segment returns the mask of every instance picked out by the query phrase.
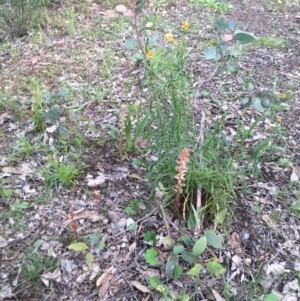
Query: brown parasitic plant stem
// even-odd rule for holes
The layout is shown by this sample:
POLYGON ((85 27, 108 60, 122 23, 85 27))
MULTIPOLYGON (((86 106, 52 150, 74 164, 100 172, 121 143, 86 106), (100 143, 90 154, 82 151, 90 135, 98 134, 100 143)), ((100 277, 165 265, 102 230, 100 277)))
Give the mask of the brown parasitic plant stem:
POLYGON ((179 199, 181 191, 183 180, 184 182, 184 177, 187 171, 187 164, 189 160, 189 152, 187 148, 184 148, 180 153, 178 158, 180 159, 177 161, 178 165, 175 169, 179 172, 178 173, 175 177, 177 180, 177 184, 174 189, 176 193, 175 204, 176 209, 179 209, 180 203, 179 204, 179 199))

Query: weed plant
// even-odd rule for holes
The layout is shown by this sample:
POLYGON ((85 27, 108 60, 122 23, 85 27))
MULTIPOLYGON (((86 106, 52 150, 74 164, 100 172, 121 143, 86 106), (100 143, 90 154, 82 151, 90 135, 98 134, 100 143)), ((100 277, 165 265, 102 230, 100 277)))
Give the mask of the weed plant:
MULTIPOLYGON (((136 34, 136 39, 128 38, 125 42, 125 46, 131 54, 131 60, 137 64, 145 63, 143 89, 147 91, 147 104, 138 104, 138 110, 134 111, 132 106, 123 107, 120 116, 120 130, 109 124, 112 137, 119 140, 119 151, 121 161, 127 154, 151 152, 155 160, 149 163, 146 159, 141 161, 146 171, 148 180, 153 190, 153 196, 157 187, 163 187, 164 193, 164 205, 171 205, 180 216, 186 219, 193 216, 189 224, 192 229, 198 221, 193 218, 200 186, 202 203, 199 209, 205 216, 212 218, 217 214, 228 207, 231 200, 235 198, 235 189, 236 183, 242 183, 247 174, 258 174, 257 167, 260 158, 269 148, 272 135, 250 150, 246 146, 246 139, 250 138, 258 124, 269 114, 265 109, 273 103, 275 93, 249 90, 249 96, 245 97, 242 104, 246 107, 253 104, 255 108, 263 114, 246 130, 243 124, 237 121, 237 132, 234 138, 228 138, 226 134, 225 119, 217 119, 210 130, 201 129, 201 124, 206 120, 195 120, 197 111, 194 101, 198 96, 189 73, 189 57, 188 38, 190 27, 189 21, 183 20, 181 26, 181 30, 175 33, 165 33, 165 43, 163 47, 157 45, 158 35, 152 32, 139 31, 138 25, 140 8, 144 5, 144 1, 136 1, 135 14, 131 23, 136 34), (180 197, 178 197, 178 176, 174 178, 178 170, 178 156, 183 149, 188 149, 189 157, 183 181, 180 185, 180 197)), ((218 37, 212 46, 205 48, 204 52, 206 59, 217 62, 217 67, 209 79, 211 80, 217 75, 225 72, 229 76, 238 72, 238 60, 242 53, 242 46, 252 42, 255 38, 252 33, 245 32, 240 29, 240 25, 222 18, 216 21, 216 28, 218 37)))
POLYGON ((27 34, 29 29, 31 25, 37 26, 42 21, 38 17, 40 12, 44 7, 45 3, 48 4, 42 0, 0 0, 0 21, 2 25, 8 29, 8 31, 14 35, 23 36, 27 34))

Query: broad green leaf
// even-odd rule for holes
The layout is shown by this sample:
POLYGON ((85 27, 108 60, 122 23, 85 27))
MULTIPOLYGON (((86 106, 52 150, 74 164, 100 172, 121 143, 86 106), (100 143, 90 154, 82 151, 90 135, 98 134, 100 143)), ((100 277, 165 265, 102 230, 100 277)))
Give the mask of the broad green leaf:
POLYGON ((135 7, 135 11, 137 12, 141 11, 145 4, 145 0, 136 0, 135 7))
POLYGON ((251 103, 251 99, 247 97, 243 98, 241 101, 243 110, 244 109, 250 107, 251 103))
POLYGON ((254 34, 240 30, 236 30, 234 34, 234 40, 235 40, 239 41, 242 45, 247 44, 253 41, 255 38, 254 34))
POLYGON ((278 301, 279 300, 277 296, 272 293, 270 294, 268 294, 264 299, 264 301, 278 301))
POLYGON ((29 207, 29 203, 28 202, 24 202, 18 203, 14 202, 12 205, 13 209, 27 209, 29 207))
POLYGON ((215 217, 215 223, 219 224, 223 224, 224 221, 227 214, 227 210, 225 207, 225 209, 219 212, 215 217))
POLYGON ((139 159, 135 159, 132 161, 132 165, 136 167, 137 167, 141 165, 141 160, 139 159))
POLYGON ((194 242, 193 241, 188 235, 184 235, 180 236, 177 240, 179 243, 179 241, 183 241, 185 244, 190 245, 194 242))
POLYGON ((89 248, 85 243, 79 242, 78 243, 74 243, 70 245, 69 246, 70 249, 77 251, 83 251, 88 249, 89 248))
POLYGON ((216 21, 216 26, 218 30, 223 31, 229 28, 228 25, 228 24, 225 20, 224 18, 221 18, 216 21))
POLYGON ((60 89, 59 87, 56 93, 57 96, 61 98, 66 98, 69 94, 69 89, 64 87, 60 87, 60 89))
POLYGON ((132 50, 136 48, 137 48, 137 44, 135 40, 131 39, 126 39, 125 41, 125 45, 127 49, 132 50))
POLYGON ((183 250, 184 252, 184 246, 180 245, 179 246, 175 246, 173 249, 174 254, 178 255, 178 254, 182 253, 183 250))
POLYGON ((187 272, 187 275, 192 276, 198 276, 200 274, 202 267, 202 265, 200 264, 196 264, 194 267, 187 272))
POLYGON ((149 44, 153 44, 157 41, 159 36, 157 35, 153 35, 149 37, 149 44))
POLYGON ((217 277, 218 277, 226 271, 224 267, 218 263, 218 262, 217 258, 214 258, 211 262, 207 263, 207 267, 206 265, 208 271, 217 277))
POLYGON ((228 28, 231 29, 237 24, 233 21, 229 21, 228 24, 228 28))
POLYGON ((138 61, 143 59, 143 56, 141 52, 139 51, 137 52, 133 55, 132 54, 131 60, 134 62, 138 61))
POLYGON ((174 270, 174 278, 175 280, 179 279, 183 272, 182 267, 177 264, 178 265, 175 265, 173 272, 174 270))
POLYGON ((92 254, 90 252, 86 254, 86 262, 90 270, 94 269, 93 268, 93 262, 94 258, 92 254))
POLYGON ((156 257, 158 254, 158 253, 155 249, 151 248, 152 249, 148 249, 144 255, 145 260, 149 265, 153 266, 157 265, 157 261, 156 257))
POLYGON ((155 246, 157 244, 157 240, 155 232, 152 229, 151 231, 147 231, 144 236, 144 240, 147 242, 148 242, 152 241, 155 246))
POLYGON ((100 241, 98 245, 95 247, 94 247, 92 251, 95 253, 97 253, 101 251, 105 246, 105 241, 101 240, 103 241, 100 241))
POLYGON ((93 247, 99 243, 100 239, 100 233, 98 232, 96 232, 92 234, 90 238, 91 246, 93 247))
POLYGON ((160 278, 157 276, 153 276, 149 278, 149 283, 151 287, 156 288, 160 281, 160 278))
POLYGON ((262 102, 261 98, 257 97, 253 97, 252 100, 253 105, 256 110, 262 113, 265 111, 264 107, 262 106, 262 102))
POLYGON ((218 249, 222 249, 222 244, 220 239, 214 231, 210 230, 206 230, 204 233, 205 237, 206 237, 209 244, 214 247, 218 249))
POLYGON ((127 226, 127 230, 131 231, 135 231, 137 227, 137 224, 136 223, 132 223, 127 226))
POLYGON ((193 263, 194 260, 193 257, 192 257, 190 252, 184 251, 182 253, 182 257, 185 261, 189 263, 193 263))
POLYGON ((213 47, 214 48, 205 48, 204 53, 206 57, 208 60, 215 59, 217 55, 217 48, 213 47))
POLYGON ((169 278, 172 278, 174 273, 173 272, 175 267, 177 263, 177 257, 175 255, 171 255, 169 258, 167 263, 166 264, 166 273, 169 278))
POLYGON ((197 256, 204 252, 207 246, 207 238, 204 236, 200 238, 195 244, 193 248, 193 253, 196 257, 197 256))
POLYGON ((59 119, 60 111, 59 107, 55 106, 56 107, 52 107, 49 111, 45 113, 45 119, 47 123, 52 123, 57 120, 59 119))
POLYGON ((238 73, 239 69, 238 65, 234 64, 229 64, 227 65, 228 71, 229 71, 234 74, 238 73))

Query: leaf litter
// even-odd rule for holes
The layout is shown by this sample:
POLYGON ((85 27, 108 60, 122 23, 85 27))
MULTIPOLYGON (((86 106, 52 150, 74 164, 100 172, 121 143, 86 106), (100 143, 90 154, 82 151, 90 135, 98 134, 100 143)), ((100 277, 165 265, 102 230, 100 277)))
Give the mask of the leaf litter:
MULTIPOLYGON (((58 296, 72 300, 100 300, 109 300, 114 296, 128 300, 134 297, 139 300, 145 300, 151 293, 145 280, 146 275, 162 276, 164 272, 159 269, 150 269, 141 258, 146 251, 141 238, 143 232, 154 228, 163 239, 167 234, 163 217, 152 215, 139 222, 137 232, 127 231, 128 226, 139 219, 132 218, 129 223, 123 209, 125 204, 134 196, 146 199, 149 192, 147 186, 127 177, 132 168, 125 161, 122 166, 110 159, 113 155, 111 151, 103 148, 87 158, 97 163, 90 167, 85 179, 80 184, 101 191, 101 201, 100 205, 80 187, 75 192, 68 189, 54 190, 55 195, 48 204, 36 204, 23 214, 28 222, 28 227, 13 233, 7 228, 1 229, 1 255, 4 260, 1 264, 1 284, 0 297, 9 298, 23 286, 15 276, 18 271, 18 255, 22 249, 22 244, 34 243, 36 237, 42 240, 41 250, 61 259, 58 268, 51 272, 41 273, 41 280, 47 288, 52 282, 57 290, 48 297, 58 301, 58 296), (83 233, 88 234, 96 229, 109 234, 108 248, 100 254, 95 255, 93 271, 89 271, 83 256, 65 251, 66 242, 60 239, 68 241, 68 231, 66 227, 76 221, 81 225, 83 233), (86 283, 89 276, 93 279, 97 278, 96 285, 100 289, 94 294, 95 287, 92 282, 86 283), (104 162, 102 172, 94 170, 100 159, 104 162), (11 287, 7 278, 14 277, 17 287, 11 287), (72 218, 68 217, 70 212, 75 212, 72 218), (105 194, 107 188, 111 191, 105 194)), ((290 169, 278 168, 274 162, 266 162, 261 168, 261 180, 253 185, 255 198, 240 198, 235 201, 236 210, 235 219, 230 226, 233 231, 227 248, 220 253, 221 260, 229 259, 230 265, 227 278, 237 293, 237 300, 241 300, 244 287, 239 285, 248 281, 258 270, 258 264, 262 262, 266 264, 265 270, 266 286, 287 300, 297 298, 297 280, 293 270, 299 271, 298 265, 290 267, 289 263, 299 263, 299 246, 295 243, 299 238, 299 219, 286 211, 288 204, 285 198, 277 195, 284 183, 297 182, 299 175, 297 167, 300 163, 295 147, 299 147, 297 111, 290 111, 283 115, 283 124, 289 131, 290 137, 286 142, 290 148, 289 155, 294 167, 290 169), (254 213, 252 207, 260 200, 261 214, 254 213), (276 220, 276 216, 272 216, 275 207, 282 216, 281 222, 276 220), (287 274, 281 288, 280 283, 282 274, 287 274), (286 259, 281 262, 278 252, 286 259)), ((68 36, 60 37, 53 29, 42 43, 36 44, 29 39, 15 42, 14 46, 19 53, 20 59, 16 61, 11 55, 5 63, 5 68, 13 73, 18 69, 20 82, 29 75, 33 76, 48 72, 55 67, 59 76, 58 80, 51 78, 45 78, 46 86, 59 85, 59 81, 64 81, 77 90, 97 81, 98 75, 98 58, 95 54, 96 46, 83 40, 68 36), (76 64, 67 53, 71 49, 82 49, 85 57, 76 64)), ((264 66, 255 70, 262 89, 273 82, 272 70, 278 68, 279 85, 294 78, 299 67, 293 63, 293 54, 297 53, 297 43, 286 53, 271 50, 267 53, 257 49, 252 52, 252 60, 264 66)), ((0 176, 4 181, 5 188, 9 187, 17 192, 16 200, 19 204, 36 193, 40 193, 42 183, 36 183, 32 174, 37 173, 28 162, 23 162, 18 166, 8 166, 5 161, 0 176)), ((273 30, 270 24, 276 23, 280 34, 284 34, 289 22, 281 13, 275 16, 265 11, 260 3, 252 3, 252 14, 245 14, 245 7, 233 0, 232 19, 240 19, 257 35, 273 30), (278 27, 278 18, 282 26, 278 27)), ((90 3, 90 17, 85 16, 81 21, 82 28, 89 28, 91 24, 97 24, 109 33, 113 25, 113 19, 129 13, 126 6, 118 6, 112 11, 102 9, 101 5, 90 3), (98 18, 97 13, 102 10, 104 18, 98 18)), ((113 91, 109 99, 116 102, 128 101, 123 85, 133 66, 126 67, 127 61, 115 55, 118 71, 114 77, 113 91)), ((234 139, 236 132, 235 126, 230 124, 230 120, 238 116, 249 128, 258 115, 254 110, 237 110, 238 105, 234 101, 223 104, 223 109, 229 110, 227 140, 234 139)), ((162 10, 161 15, 172 20, 184 19, 192 16, 201 23, 205 16, 205 12, 194 11, 191 7, 175 3, 171 10, 162 10)), ((95 111, 107 109, 103 103, 88 105, 82 113, 93 121, 100 132, 104 132, 103 121, 113 118, 108 114, 96 115, 95 111)), ((266 138, 273 126, 272 122, 264 122, 252 138, 245 141, 248 147, 266 138)), ((11 122, 11 114, 3 113, 0 118, 1 128, 7 134, 25 125, 11 122)), ((194 69, 195 75, 204 77, 210 66, 195 62, 194 69)), ((14 89, 16 74, 2 79, 4 90, 14 89)), ((222 279, 217 279, 211 291, 214 297, 209 300, 225 300, 215 289, 222 287, 222 279)), ((106 46, 110 44, 121 52, 116 42, 100 40, 97 45, 103 54, 106 46)), ((18 293, 19 298, 34 299, 34 294, 38 291, 26 289, 18 293)), ((221 113, 219 107, 212 104, 209 108, 209 118, 215 118, 221 113)), ((208 82, 206 88, 216 100, 220 96, 213 83, 208 82)), ((14 147, 12 141, 8 144, 0 137, 1 155, 7 157, 6 146, 14 147)), ((158 251, 159 256, 158 260, 163 263, 167 257, 168 248, 158 251)), ((79 95, 74 104, 81 105, 85 103, 85 98, 79 95)), ((1 211, 6 209, 6 202, 11 196, 0 202, 1 211)), ((56 16, 66 8, 65 4, 52 13, 56 16)), ((249 62, 244 61, 241 67, 245 70, 250 69, 249 62)), ((295 94, 295 108, 299 107, 299 95, 295 94)), ((9 226, 14 226, 13 217, 7 219, 9 226)), ((289 202, 296 201, 291 189, 289 202)), ((295 41, 295 36, 289 32, 288 37, 291 41, 295 41)), ((233 86, 231 93, 235 95, 239 88, 233 86)), ((203 38, 209 39, 210 33, 203 32, 203 38)), ((132 87, 131 96, 137 88, 134 83, 132 87)), ((171 226, 172 233, 176 236, 177 230, 171 226)), ((108 80, 103 79, 103 86, 108 85, 108 80)), ((50 128, 50 135, 56 131, 50 128)), ((204 282, 210 280, 204 275, 204 282)), ((186 280, 183 286, 191 284, 186 280)))

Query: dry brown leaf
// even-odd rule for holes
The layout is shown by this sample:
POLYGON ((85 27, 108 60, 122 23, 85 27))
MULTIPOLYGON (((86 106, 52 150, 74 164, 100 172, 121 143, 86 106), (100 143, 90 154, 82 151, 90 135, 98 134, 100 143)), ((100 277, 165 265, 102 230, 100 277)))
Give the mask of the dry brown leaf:
POLYGON ((221 296, 218 292, 213 289, 211 290, 216 300, 217 301, 227 301, 225 299, 221 297, 221 296))
POLYGON ((77 214, 73 216, 66 221, 64 223, 64 227, 65 227, 73 221, 81 219, 88 219, 93 222, 99 221, 101 217, 100 216, 97 212, 93 211, 86 211, 79 214, 77 214))
POLYGON ((268 215, 263 215, 262 218, 262 220, 266 222, 269 227, 275 230, 276 226, 277 225, 273 222, 275 221, 272 221, 268 215))
POLYGON ((101 287, 98 293, 100 300, 107 300, 108 294, 107 295, 107 290, 110 285, 110 282, 117 270, 116 268, 112 267, 110 267, 97 279, 96 284, 97 287, 101 286, 101 287))
POLYGON ((294 232, 294 233, 296 240, 299 240, 300 238, 299 232, 296 226, 292 224, 291 226, 290 224, 290 228, 295 231, 294 232))
POLYGON ((139 290, 145 293, 147 293, 151 294, 151 291, 145 286, 139 282, 137 281, 131 281, 131 284, 139 290))
POLYGON ((34 65, 41 59, 41 56, 33 56, 31 59, 31 64, 34 65))
POLYGON ((231 246, 233 250, 236 253, 234 254, 238 254, 242 253, 243 249, 242 248, 242 243, 239 235, 237 234, 239 233, 233 232, 231 235, 231 246))
POLYGON ((54 55, 54 59, 55 61, 59 61, 60 60, 60 56, 59 55, 55 53, 54 55))

